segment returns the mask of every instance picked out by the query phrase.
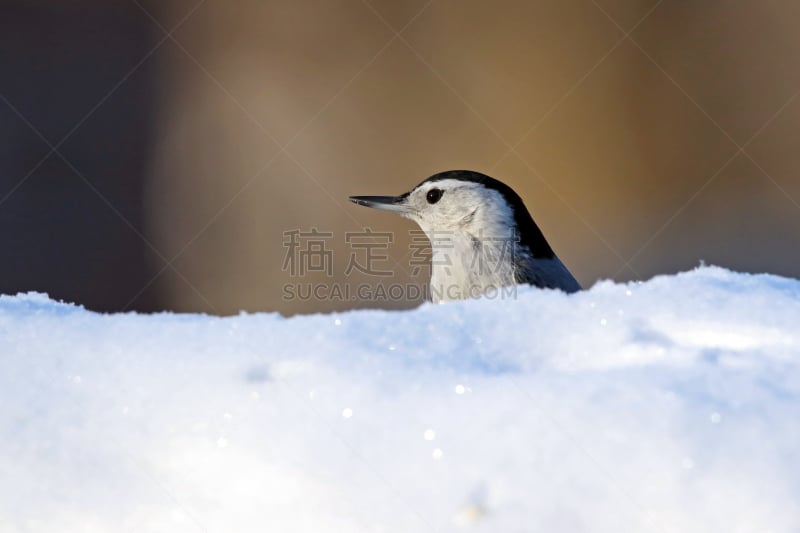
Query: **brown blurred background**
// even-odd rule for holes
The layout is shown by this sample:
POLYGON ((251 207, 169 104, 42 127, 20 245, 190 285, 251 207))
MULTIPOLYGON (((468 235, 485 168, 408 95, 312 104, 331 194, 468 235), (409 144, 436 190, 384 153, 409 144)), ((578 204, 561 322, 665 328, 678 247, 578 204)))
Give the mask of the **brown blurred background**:
POLYGON ((410 222, 348 204, 348 194, 400 194, 434 172, 455 168, 479 169, 508 183, 520 193, 557 252, 586 287, 603 278, 630 280, 692 268, 702 260, 739 270, 800 277, 800 97, 800 3, 788 0, 706 2, 667 0, 457 0, 205 0, 0 0, 0 293, 37 290, 99 310, 236 312, 266 310, 294 313, 358 307, 410 307, 418 302, 284 300, 284 283, 427 284, 426 271, 411 277, 410 222), (316 271, 300 279, 285 270, 285 231, 331 231, 332 277, 316 271), (366 227, 397 234, 388 249, 391 279, 344 273, 352 252, 344 233, 366 227))

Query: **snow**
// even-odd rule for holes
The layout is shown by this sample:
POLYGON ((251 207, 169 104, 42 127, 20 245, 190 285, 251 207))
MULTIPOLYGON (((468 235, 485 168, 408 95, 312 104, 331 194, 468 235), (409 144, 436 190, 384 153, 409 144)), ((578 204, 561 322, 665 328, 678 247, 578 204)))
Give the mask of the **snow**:
POLYGON ((476 300, 424 306, 408 312, 364 311, 285 318, 273 313, 235 316, 98 314, 36 294, 0 296, 0 527, 1 532, 428 532, 800 532, 800 281, 705 267, 639 284, 602 283, 575 296, 521 287, 513 300, 476 300))

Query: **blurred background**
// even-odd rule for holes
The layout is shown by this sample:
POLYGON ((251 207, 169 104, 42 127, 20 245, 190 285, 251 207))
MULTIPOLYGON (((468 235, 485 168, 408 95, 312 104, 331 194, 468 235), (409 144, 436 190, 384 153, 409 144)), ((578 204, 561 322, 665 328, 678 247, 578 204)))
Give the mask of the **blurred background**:
POLYGON ((476 169, 503 180, 519 192, 560 257, 587 288, 599 279, 632 280, 693 268, 702 261, 738 270, 800 277, 800 43, 800 4, 789 0, 699 2, 688 0, 368 0, 0 0, 0 293, 37 290, 102 311, 189 311, 225 314, 247 311, 313 312, 358 307, 408 308, 420 302, 412 296, 392 299, 287 298, 286 284, 427 284, 427 271, 415 268, 411 222, 349 204, 348 194, 400 194, 435 172, 457 168, 476 169), (347 266, 356 251, 345 235, 367 228, 395 235, 378 253, 390 258, 374 265, 392 276, 369 276, 347 266), (287 233, 320 231, 330 269, 293 270, 287 233))

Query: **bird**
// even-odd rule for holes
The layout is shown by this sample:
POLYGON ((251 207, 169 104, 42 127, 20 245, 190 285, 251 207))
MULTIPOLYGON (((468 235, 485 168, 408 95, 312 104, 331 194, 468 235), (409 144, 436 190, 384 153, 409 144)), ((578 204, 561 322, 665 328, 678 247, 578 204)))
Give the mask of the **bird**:
POLYGON ((573 293, 581 290, 580 284, 557 256, 528 211, 519 195, 508 185, 487 175, 472 170, 450 170, 432 175, 407 192, 398 196, 350 196, 349 200, 359 205, 395 213, 416 222, 431 243, 431 259, 430 298, 434 303, 500 294, 521 284, 573 293))

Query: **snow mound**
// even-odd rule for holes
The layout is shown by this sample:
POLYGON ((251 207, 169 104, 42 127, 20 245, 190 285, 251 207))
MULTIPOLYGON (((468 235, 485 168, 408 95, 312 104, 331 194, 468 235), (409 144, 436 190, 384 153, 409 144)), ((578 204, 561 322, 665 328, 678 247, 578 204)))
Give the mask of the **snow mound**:
POLYGON ((233 316, 98 314, 36 294, 0 297, 0 532, 411 532, 479 531, 488 532, 798 532, 800 525, 800 281, 765 275, 747 275, 708 267, 639 284, 603 283, 576 295, 520 287, 516 300, 477 300, 426 306, 407 312, 365 311, 286 318, 273 314, 233 316))

